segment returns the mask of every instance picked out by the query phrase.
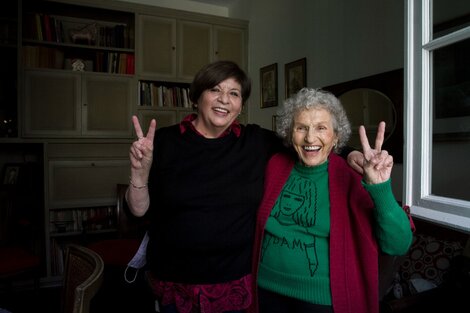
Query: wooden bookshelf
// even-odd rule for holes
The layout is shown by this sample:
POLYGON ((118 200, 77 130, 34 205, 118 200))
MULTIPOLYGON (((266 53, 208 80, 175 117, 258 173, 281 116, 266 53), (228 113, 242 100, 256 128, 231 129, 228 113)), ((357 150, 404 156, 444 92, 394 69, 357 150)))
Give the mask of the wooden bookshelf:
MULTIPOLYGON (((40 233, 36 237, 41 243, 40 252, 45 260, 41 281, 46 284, 59 282, 63 267, 62 248, 68 242, 88 243, 99 239, 116 237, 115 210, 115 185, 128 183, 129 169, 129 147, 135 136, 130 116, 138 114, 145 132, 151 119, 156 117, 158 128, 174 124, 193 111, 188 95, 190 83, 196 71, 205 64, 220 59, 231 59, 247 69, 247 47, 248 23, 244 21, 146 5, 107 0, 19 0, 5 2, 0 13, 0 55, 4 61, 0 69, 0 120, 8 122, 0 124, 0 165, 28 160, 28 145, 40 146, 41 150, 36 159, 43 171, 38 177, 41 182, 37 184, 36 211, 40 213, 40 233), (14 155, 10 144, 20 146, 14 155)), ((1 195, 10 194, 10 186, 6 186, 1 195)), ((247 117, 243 113, 240 118, 245 122, 247 117)))

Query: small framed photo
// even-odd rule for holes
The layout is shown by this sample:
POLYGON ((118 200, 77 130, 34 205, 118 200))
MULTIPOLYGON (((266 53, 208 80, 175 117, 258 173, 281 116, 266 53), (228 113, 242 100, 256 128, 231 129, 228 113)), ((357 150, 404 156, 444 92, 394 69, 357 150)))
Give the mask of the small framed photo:
POLYGON ((261 108, 264 108, 276 106, 278 102, 278 88, 277 81, 278 77, 277 70, 277 63, 276 63, 263 67, 260 70, 261 102, 261 108))
POLYGON ((3 177, 3 184, 8 185, 14 185, 18 183, 19 181, 19 177, 21 168, 20 165, 11 164, 7 164, 4 166, 3 177))
POLYGON ((285 64, 285 95, 286 99, 298 92, 301 88, 306 87, 306 57, 298 60, 285 64))

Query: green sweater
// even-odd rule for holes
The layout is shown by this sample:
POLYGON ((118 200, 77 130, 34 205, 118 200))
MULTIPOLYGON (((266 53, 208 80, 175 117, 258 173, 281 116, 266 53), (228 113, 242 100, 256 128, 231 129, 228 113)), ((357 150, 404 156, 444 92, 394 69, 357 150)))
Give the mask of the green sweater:
MULTIPOLYGON (((329 271, 329 258, 330 206, 328 186, 328 161, 323 164, 315 167, 305 167, 297 163, 293 169, 285 185, 272 210, 266 224, 259 269, 258 284, 262 288, 297 299, 317 304, 332 305, 331 297, 329 271)), ((387 220, 395 218, 394 215, 403 214, 391 191, 391 182, 389 181, 376 185, 363 185, 374 201, 376 207, 374 213, 376 224, 375 234, 380 242, 383 250, 387 251, 387 245, 397 245, 394 241, 386 237, 387 220)))

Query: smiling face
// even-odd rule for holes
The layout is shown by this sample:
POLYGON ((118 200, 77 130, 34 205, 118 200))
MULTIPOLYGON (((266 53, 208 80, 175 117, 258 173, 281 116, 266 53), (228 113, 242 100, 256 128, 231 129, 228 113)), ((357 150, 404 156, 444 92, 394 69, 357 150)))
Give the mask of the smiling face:
POLYGON ((306 166, 316 166, 325 162, 337 141, 337 135, 334 130, 332 116, 328 111, 322 108, 310 108, 296 113, 294 117, 294 124, 292 132, 292 138, 293 146, 299 157, 299 160, 306 166))
POLYGON ((216 138, 221 134, 235 121, 242 109, 242 99, 241 86, 234 78, 228 78, 212 88, 204 91, 201 95, 198 102, 198 118, 194 121, 194 125, 199 132, 208 138, 216 138))

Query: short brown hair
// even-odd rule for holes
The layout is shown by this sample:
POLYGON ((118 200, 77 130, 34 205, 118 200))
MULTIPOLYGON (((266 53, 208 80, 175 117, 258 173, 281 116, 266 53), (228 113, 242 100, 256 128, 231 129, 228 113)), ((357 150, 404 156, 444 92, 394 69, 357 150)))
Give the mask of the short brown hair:
POLYGON ((251 80, 241 68, 235 63, 231 61, 216 61, 208 64, 199 70, 195 76, 189 90, 189 98, 193 104, 197 104, 198 101, 201 95, 204 91, 212 88, 228 78, 234 78, 241 86, 242 104, 243 106, 251 94, 251 80))

